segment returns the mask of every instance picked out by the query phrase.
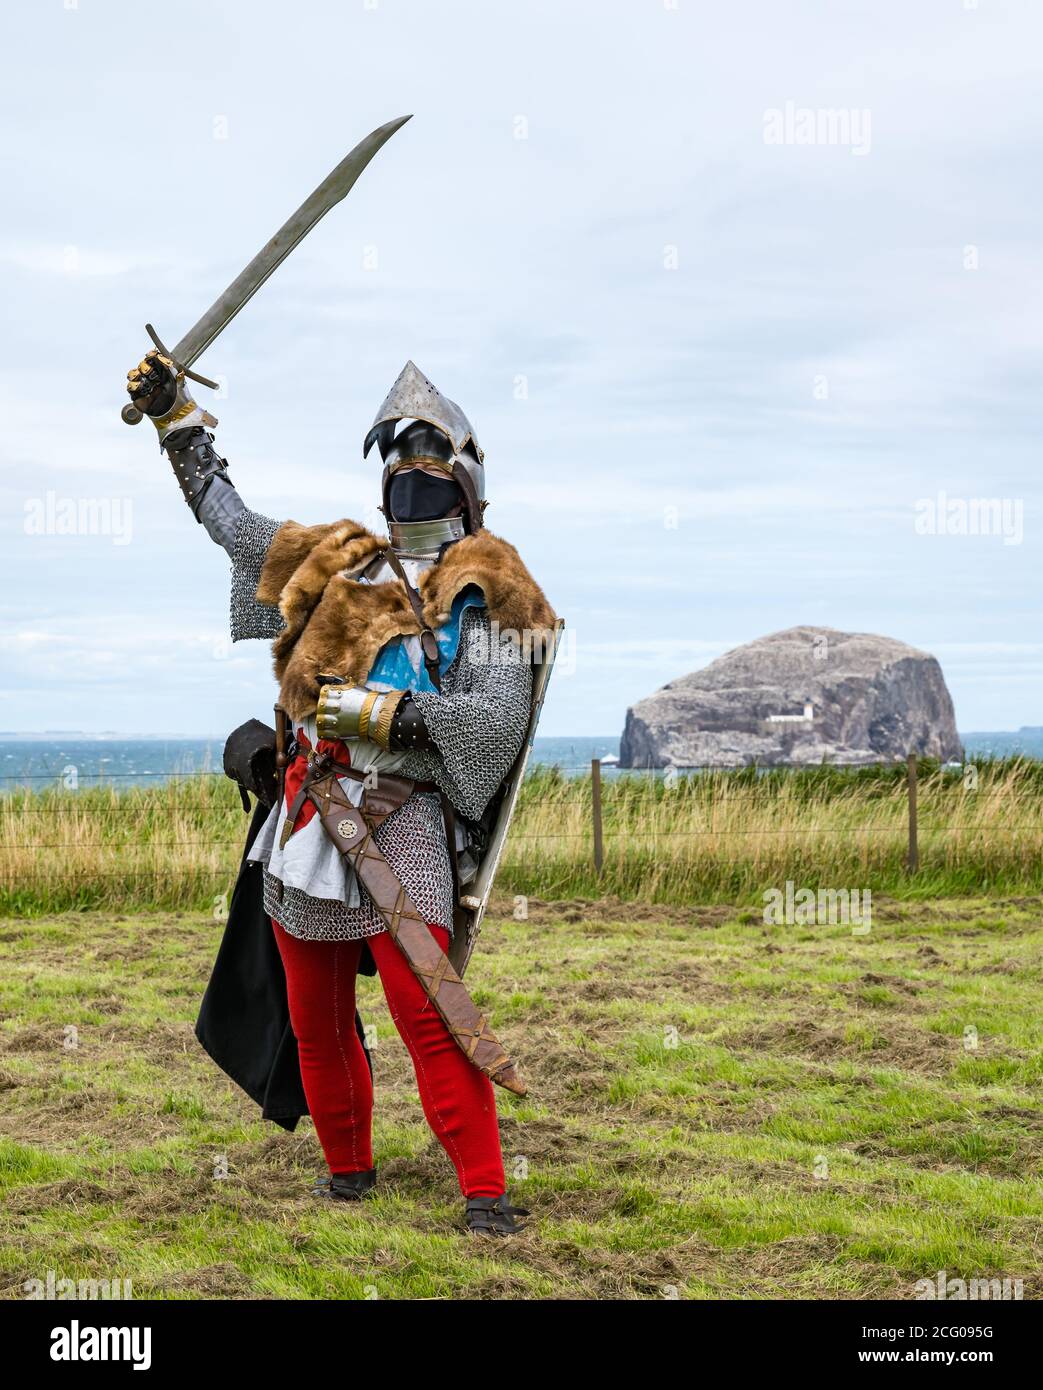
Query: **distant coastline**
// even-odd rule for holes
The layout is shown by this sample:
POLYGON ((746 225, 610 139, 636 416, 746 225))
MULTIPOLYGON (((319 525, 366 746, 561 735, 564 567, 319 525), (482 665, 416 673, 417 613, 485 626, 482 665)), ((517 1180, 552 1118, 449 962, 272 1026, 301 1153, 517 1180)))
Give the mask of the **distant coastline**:
MULTIPOLYGON (((119 740, 136 743, 155 742, 220 743, 223 736, 187 736, 174 732, 129 735, 114 731, 91 731, 58 729, 38 731, 0 731, 0 743, 61 738, 86 741, 101 740, 119 740)), ((1043 739, 1043 725, 1024 725, 1017 729, 990 731, 969 731, 959 734, 965 740, 1036 738, 1043 739)), ((592 743, 612 745, 617 753, 619 737, 614 735, 592 736, 555 736, 542 739, 538 738, 535 742, 578 743, 592 743)))
MULTIPOLYGON (((0 792, 22 785, 38 787, 71 777, 78 786, 110 781, 119 786, 145 785, 174 776, 220 771, 224 738, 188 738, 173 736, 126 737, 115 733, 52 732, 46 733, 0 733, 0 792)), ((577 775, 589 770, 591 759, 619 756, 619 736, 536 737, 530 764, 559 767, 566 774, 577 775)), ((1022 756, 1043 761, 1043 726, 1024 726, 1018 730, 962 732, 961 736, 968 758, 1022 756)), ((608 768, 608 775, 629 775, 608 768)))

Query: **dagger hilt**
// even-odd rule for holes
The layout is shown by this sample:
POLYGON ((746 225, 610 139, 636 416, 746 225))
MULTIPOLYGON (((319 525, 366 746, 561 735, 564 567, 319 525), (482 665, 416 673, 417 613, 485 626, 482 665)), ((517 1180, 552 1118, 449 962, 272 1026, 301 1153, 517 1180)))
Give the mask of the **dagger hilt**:
MULTIPOLYGON (((151 324, 146 323, 145 329, 158 351, 169 360, 177 373, 197 383, 214 390, 220 389, 218 383, 192 371, 189 367, 177 360, 166 348, 151 324)), ((126 425, 138 425, 143 418, 143 412, 133 402, 129 402, 121 409, 121 417, 126 425)))

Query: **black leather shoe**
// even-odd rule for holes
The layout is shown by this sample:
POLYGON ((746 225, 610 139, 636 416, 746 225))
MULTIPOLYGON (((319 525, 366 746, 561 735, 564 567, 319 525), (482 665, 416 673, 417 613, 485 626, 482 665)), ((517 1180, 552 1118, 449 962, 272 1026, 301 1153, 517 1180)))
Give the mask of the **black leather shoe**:
POLYGON ((517 1222, 516 1217, 530 1215, 527 1209, 511 1206, 506 1193, 496 1198, 478 1197, 467 1199, 466 1219, 469 1232, 473 1234, 502 1236, 518 1233, 525 1229, 525 1225, 517 1222))
POLYGON ((318 1182, 312 1190, 312 1195, 340 1201, 360 1201, 376 1187, 376 1168, 370 1170, 349 1174, 331 1175, 328 1179, 318 1182))

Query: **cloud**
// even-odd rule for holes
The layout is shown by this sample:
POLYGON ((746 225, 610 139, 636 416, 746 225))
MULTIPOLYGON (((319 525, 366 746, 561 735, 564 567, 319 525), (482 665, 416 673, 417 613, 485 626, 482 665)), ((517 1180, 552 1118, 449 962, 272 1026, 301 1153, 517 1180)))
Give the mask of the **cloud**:
POLYGON ((410 356, 473 417, 488 458, 490 525, 516 543, 590 658, 550 690, 548 728, 620 728, 627 703, 735 644, 803 620, 893 635, 942 655, 964 726, 1032 723, 1041 692, 1030 605, 1043 584, 1037 483, 1043 361, 1043 194, 1024 173, 1039 164, 1038 91, 1026 58, 1043 38, 1043 17, 1032 9, 849 6, 828 16, 760 1, 734 8, 535 1, 516 13, 462 1, 348 7, 315 0, 308 25, 291 22, 275 0, 257 0, 247 26, 233 4, 184 0, 178 24, 206 34, 207 62, 172 60, 165 14, 135 10, 134 61, 127 59, 125 7, 22 7, 10 16, 11 49, 38 57, 6 72, 6 120, 17 124, 18 198, 9 200, 0 264, 8 330, 0 344, 0 592, 19 599, 4 667, 28 728, 51 681, 81 675, 83 722, 97 728, 136 718, 126 674, 145 668, 172 727, 209 734, 272 683, 264 647, 215 660, 227 611, 227 563, 189 516, 148 428, 120 424, 124 374, 145 349, 144 320, 175 341, 360 135, 392 115, 403 91, 417 114, 199 362, 225 381, 217 442, 246 501, 270 515, 312 522, 366 512, 376 499, 380 471, 360 460, 363 433, 403 361, 410 356), (913 536, 912 504, 939 492, 1026 498, 1026 544, 1016 549, 913 536), (763 112, 785 104, 872 109, 872 154, 764 146, 763 112), (24 502, 47 494, 134 500, 132 544, 24 534, 24 502), (151 123, 145 149, 134 118, 174 83, 180 119, 151 123))
POLYGON ((148 272, 164 263, 162 258, 154 254, 144 254, 127 250, 102 250, 70 243, 63 245, 16 245, 0 243, 0 265, 43 275, 60 276, 115 277, 148 272))

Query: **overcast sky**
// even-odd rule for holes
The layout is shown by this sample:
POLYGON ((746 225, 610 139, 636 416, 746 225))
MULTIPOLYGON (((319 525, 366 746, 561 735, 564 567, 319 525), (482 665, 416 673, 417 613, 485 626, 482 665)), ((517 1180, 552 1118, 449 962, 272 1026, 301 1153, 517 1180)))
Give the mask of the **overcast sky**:
POLYGON ((361 441, 385 392, 409 356, 470 415, 487 455, 490 528, 514 542, 568 624, 571 643, 546 705, 544 734, 619 733, 628 704, 740 643, 802 622, 891 635, 940 657, 963 731, 1043 724, 1040 461, 1043 322, 1042 6, 993 0, 732 0, 554 0, 548 3, 447 0, 183 0, 175 7, 103 0, 10 0, 3 6, 3 222, 0 230, 2 526, 0 726, 220 735, 250 715, 268 715, 275 692, 265 645, 227 643, 227 560, 190 517, 148 424, 129 430, 119 419, 125 373, 146 348, 146 319, 173 345, 304 197, 367 131, 400 113, 415 116, 198 364, 226 382, 218 438, 238 488, 256 510, 311 523, 348 515, 373 521, 380 465, 361 461, 361 441), (985 497, 1001 504, 1007 534, 959 534, 958 511, 930 521, 940 493, 958 504, 985 497), (68 507, 109 520, 60 534, 68 507))

